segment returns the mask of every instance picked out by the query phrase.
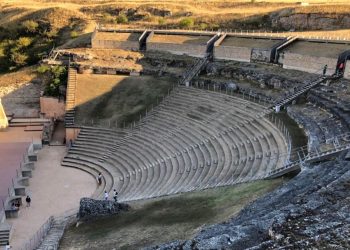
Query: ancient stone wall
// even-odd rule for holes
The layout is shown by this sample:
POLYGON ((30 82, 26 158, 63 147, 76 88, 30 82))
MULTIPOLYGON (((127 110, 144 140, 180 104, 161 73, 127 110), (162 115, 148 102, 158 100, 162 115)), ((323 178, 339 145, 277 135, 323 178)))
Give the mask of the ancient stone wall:
POLYGON ((337 62, 337 58, 318 57, 299 54, 287 52, 284 53, 280 54, 279 63, 283 64, 283 68, 287 69, 291 69, 298 70, 306 72, 318 74, 322 74, 324 66, 326 65, 328 66, 326 75, 331 75, 335 73, 337 62))
POLYGON ((251 52, 251 61, 254 62, 270 62, 271 56, 271 49, 253 48, 251 52))
POLYGON ((243 47, 223 46, 215 46, 214 49, 214 58, 216 59, 233 60, 243 62, 250 62, 251 56, 251 48, 243 47))
POLYGON ((206 45, 186 44, 181 44, 163 43, 159 43, 151 42, 147 41, 147 51, 163 51, 168 52, 179 55, 183 55, 184 54, 195 57, 204 57, 206 53, 206 49, 207 49, 206 45))
POLYGON ((137 41, 120 41, 106 40, 102 40, 92 39, 91 44, 92 48, 107 49, 121 49, 137 51, 139 50, 139 42, 137 41))
POLYGON ((349 79, 350 81, 350 61, 349 59, 346 63, 346 65, 344 73, 344 77, 345 79, 349 79))
POLYGON ((61 101, 60 102, 57 98, 49 97, 40 97, 40 107, 41 113, 44 113, 45 118, 54 118, 63 119, 65 114, 65 104, 63 100, 61 101))

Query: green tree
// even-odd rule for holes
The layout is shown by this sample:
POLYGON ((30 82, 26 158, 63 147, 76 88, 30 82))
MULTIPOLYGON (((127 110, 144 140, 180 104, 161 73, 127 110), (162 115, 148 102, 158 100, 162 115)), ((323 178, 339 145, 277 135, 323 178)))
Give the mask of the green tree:
POLYGON ((181 28, 189 28, 193 27, 194 23, 194 20, 191 18, 183 18, 180 22, 179 24, 181 28))

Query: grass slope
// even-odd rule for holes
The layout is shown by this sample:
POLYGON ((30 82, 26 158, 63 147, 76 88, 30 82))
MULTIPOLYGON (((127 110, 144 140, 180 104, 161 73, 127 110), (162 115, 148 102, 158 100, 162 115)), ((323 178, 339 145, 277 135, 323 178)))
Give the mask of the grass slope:
POLYGON ((60 248, 61 250, 84 249, 138 249, 146 246, 153 245, 177 239, 188 239, 194 235, 205 226, 210 224, 217 223, 224 221, 238 213, 243 207, 257 198, 271 191, 283 183, 283 179, 275 179, 242 184, 234 186, 211 189, 191 193, 187 193, 155 200, 150 200, 132 203, 132 210, 123 214, 100 219, 93 222, 85 223, 77 227, 68 228, 64 236, 60 248))

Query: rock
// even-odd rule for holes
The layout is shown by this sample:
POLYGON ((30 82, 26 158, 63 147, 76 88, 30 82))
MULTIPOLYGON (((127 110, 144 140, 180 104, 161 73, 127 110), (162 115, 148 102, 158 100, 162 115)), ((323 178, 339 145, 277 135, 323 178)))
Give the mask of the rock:
POLYGON ((121 203, 117 203, 113 201, 109 200, 105 201, 106 200, 97 200, 89 198, 82 198, 80 201, 80 206, 78 214, 78 218, 81 220, 87 220, 102 216, 106 216, 116 214, 118 214, 123 211, 128 211, 130 207, 128 204, 121 203))
POLYGON ((193 239, 186 241, 177 241, 147 249, 188 249, 183 247, 190 245, 192 249, 301 249, 317 249, 321 246, 325 249, 348 249, 350 245, 350 196, 349 192, 350 174, 350 162, 337 160, 305 168, 295 178, 269 194, 257 200, 245 208, 235 217, 226 222, 208 227, 202 230, 193 239))

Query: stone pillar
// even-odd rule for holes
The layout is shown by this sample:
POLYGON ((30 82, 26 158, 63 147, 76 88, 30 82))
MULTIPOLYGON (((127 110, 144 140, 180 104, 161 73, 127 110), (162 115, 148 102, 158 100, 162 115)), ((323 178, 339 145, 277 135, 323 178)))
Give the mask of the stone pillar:
POLYGON ((5 129, 8 127, 8 122, 6 114, 1 102, 1 97, 0 99, 0 130, 5 129))

